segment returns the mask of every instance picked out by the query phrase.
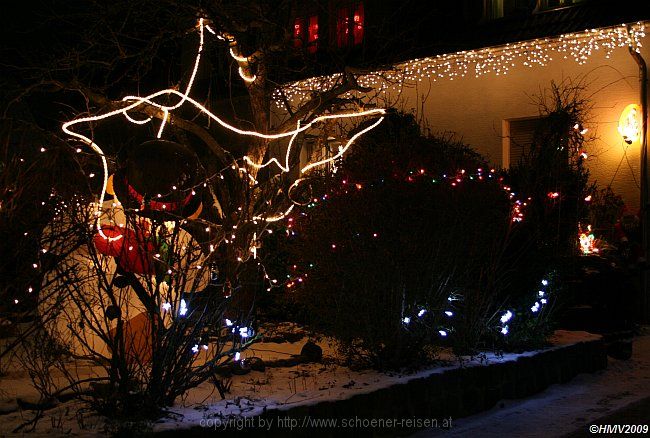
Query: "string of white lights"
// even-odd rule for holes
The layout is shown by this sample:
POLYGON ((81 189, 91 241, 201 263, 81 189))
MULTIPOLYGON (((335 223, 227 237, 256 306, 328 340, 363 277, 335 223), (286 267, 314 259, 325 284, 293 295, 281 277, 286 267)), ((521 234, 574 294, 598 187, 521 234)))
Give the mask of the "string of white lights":
MULTIPOLYGON (((357 79, 360 86, 373 88, 381 93, 400 90, 404 87, 412 86, 427 79, 432 81, 461 78, 473 73, 476 78, 487 74, 504 75, 518 65, 528 67, 549 65, 556 55, 566 59, 572 59, 580 65, 585 64, 593 53, 600 51, 605 53, 605 57, 609 58, 615 49, 629 47, 637 52, 641 49, 647 22, 638 22, 631 25, 622 24, 617 26, 564 34, 557 37, 549 37, 507 44, 416 59, 395 65, 392 69, 380 70, 361 75, 357 79)), ((287 100, 292 104, 300 104, 301 100, 309 97, 314 90, 324 90, 332 88, 341 78, 341 73, 328 76, 314 77, 285 85, 274 90, 272 97, 278 108, 283 108, 287 100)))

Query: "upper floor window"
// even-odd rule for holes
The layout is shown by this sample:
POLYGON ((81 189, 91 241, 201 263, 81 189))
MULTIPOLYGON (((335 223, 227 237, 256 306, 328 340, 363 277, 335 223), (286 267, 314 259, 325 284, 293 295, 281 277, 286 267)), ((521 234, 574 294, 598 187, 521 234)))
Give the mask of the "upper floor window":
POLYGON ((544 10, 560 8, 577 4, 582 2, 584 0, 537 0, 536 5, 536 11, 542 11, 544 10))
POLYGON ((294 47, 298 48, 305 47, 309 53, 315 53, 318 49, 319 30, 318 17, 317 15, 313 15, 306 18, 300 17, 295 19, 293 31, 293 41, 294 47))
POLYGON ((348 6, 338 8, 336 23, 336 44, 338 48, 342 48, 360 45, 363 41, 364 35, 364 10, 363 3, 359 2, 348 6))
POLYGON ((483 0, 483 14, 485 19, 495 19, 505 17, 520 16, 525 16, 535 12, 564 7, 576 4, 584 0, 483 0))

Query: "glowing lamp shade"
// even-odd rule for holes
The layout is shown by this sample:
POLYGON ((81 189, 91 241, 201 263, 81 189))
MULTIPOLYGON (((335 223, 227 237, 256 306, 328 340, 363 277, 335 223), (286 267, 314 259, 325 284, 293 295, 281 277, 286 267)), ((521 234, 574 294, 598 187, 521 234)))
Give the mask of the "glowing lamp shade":
POLYGON ((639 140, 641 133, 641 114, 640 107, 635 104, 631 104, 626 106, 619 119, 618 127, 618 131, 623 138, 623 139, 627 144, 631 144, 634 142, 639 140))

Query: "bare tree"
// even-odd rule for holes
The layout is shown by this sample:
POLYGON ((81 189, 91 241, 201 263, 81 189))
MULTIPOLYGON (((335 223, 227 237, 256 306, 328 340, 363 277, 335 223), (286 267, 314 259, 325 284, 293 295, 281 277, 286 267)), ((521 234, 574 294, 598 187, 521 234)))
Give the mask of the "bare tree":
MULTIPOLYGON (((16 117, 15 107, 36 96, 40 101, 60 103, 56 120, 64 126, 48 125, 53 141, 74 151, 85 178, 77 192, 55 194, 51 220, 43 232, 39 249, 51 254, 38 299, 38 309, 48 333, 74 355, 91 360, 99 369, 89 381, 108 381, 99 400, 107 413, 124 414, 145 406, 152 415, 190 388, 206 380, 218 369, 238 360, 240 351, 255 339, 254 295, 283 283, 266 275, 263 236, 296 205, 311 197, 310 177, 348 149, 355 139, 381 122, 384 111, 357 96, 370 91, 357 83, 359 72, 349 69, 296 105, 285 99, 284 117, 272 122, 271 93, 287 76, 287 51, 292 45, 286 27, 288 4, 268 1, 188 3, 142 1, 107 6, 92 1, 74 16, 57 13, 74 23, 94 23, 80 31, 74 43, 55 50, 51 58, 32 59, 13 67, 29 84, 17 87, 4 109, 4 121, 16 117), (210 106, 219 102, 210 96, 213 90, 240 90, 246 99, 247 120, 240 119, 232 109, 229 119, 210 106), (335 138, 342 147, 329 156, 301 165, 301 152, 309 140, 319 149, 335 138), (225 87, 211 80, 206 61, 216 58, 232 67, 237 74, 225 87), (162 80, 156 75, 161 64, 176 72, 162 80), (169 60, 176 53, 182 53, 178 68, 169 60), (193 51, 191 63, 181 60, 193 51)), ((72 387, 84 379, 71 375, 72 387)))

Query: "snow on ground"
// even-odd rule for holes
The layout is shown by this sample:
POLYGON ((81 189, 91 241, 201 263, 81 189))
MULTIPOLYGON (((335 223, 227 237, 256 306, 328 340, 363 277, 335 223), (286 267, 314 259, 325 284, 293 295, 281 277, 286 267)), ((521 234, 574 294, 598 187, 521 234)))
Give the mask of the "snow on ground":
MULTIPOLYGON (((212 382, 206 382, 188 392, 171 410, 173 414, 152 425, 154 431, 189 428, 199 426, 208 419, 216 419, 248 417, 259 414, 265 409, 287 409, 294 406, 343 399, 429 375, 460 366, 458 361, 453 361, 450 355, 444 355, 440 365, 409 374, 383 373, 371 370, 354 371, 336 364, 333 348, 325 341, 320 344, 324 352, 324 363, 301 364, 285 367, 267 367, 265 371, 253 371, 246 375, 232 377, 232 386, 226 400, 222 400, 212 382)), ((30 386, 26 371, 13 366, 6 376, 0 378, 0 437, 10 433, 13 429, 34 416, 34 412, 19 406, 17 399, 38 401, 37 394, 30 386)), ((103 431, 103 420, 85 410, 79 411, 83 406, 78 401, 69 401, 45 412, 36 425, 34 435, 82 434, 86 436, 103 431)), ((268 362, 298 354, 306 339, 295 342, 264 342, 256 344, 244 353, 243 357, 259 356, 268 362)), ((553 348, 593 339, 599 336, 583 332, 568 332, 558 331, 553 340, 553 348)), ((518 354, 497 355, 489 353, 482 358, 466 359, 462 366, 480 366, 486 363, 511 361, 520 356, 531 356, 534 352, 518 354)), ((639 368, 638 359, 624 363, 613 363, 610 372, 631 379, 636 375, 627 368, 634 367, 639 368)), ((650 377, 650 337, 643 338, 646 354, 643 368, 646 378, 650 377)), ((601 375, 595 376, 579 376, 577 381, 599 379, 606 381, 601 375)), ((635 394, 644 392, 630 383, 625 391, 635 394)), ((603 402, 605 408, 620 402, 613 398, 611 402, 603 402)), ((620 396, 626 400, 632 398, 626 393, 620 396)), ((560 387, 553 390, 566 394, 560 387)), ((590 398, 584 389, 583 397, 590 398)), ((507 412, 502 408, 498 413, 507 412)), ((534 403, 530 410, 535 411, 534 403)), ((508 401, 507 406, 514 405, 508 401)))
MULTIPOLYGON (((504 436, 549 437, 561 436, 579 430, 586 431, 589 423, 627 406, 650 395, 650 329, 645 334, 634 339, 632 359, 624 361, 609 358, 608 369, 591 374, 582 374, 565 384, 557 384, 538 394, 521 400, 505 400, 489 411, 454 421, 451 429, 446 431, 433 429, 421 431, 413 436, 420 438, 438 436, 456 436, 460 437, 473 436, 504 436)), ((650 420, 649 411, 645 424, 650 420)))
MULTIPOLYGON (((262 413, 264 409, 287 409, 299 404, 303 405, 343 399, 398 384, 404 384, 410 380, 427 376, 461 366, 457 361, 453 361, 449 355, 443 356, 443 365, 408 374, 382 373, 373 370, 353 371, 339 365, 303 364, 288 368, 271 368, 263 373, 252 373, 239 379, 233 380, 232 397, 222 401, 211 383, 207 382, 191 391, 186 398, 173 411, 179 415, 155 425, 154 430, 158 431, 196 426, 200 425, 202 420, 235 416, 252 416, 262 413)), ((552 340, 553 348, 599 338, 599 336, 584 332, 558 331, 552 340)), ((534 355, 534 351, 525 353, 498 355, 487 353, 484 358, 466 358, 462 366, 480 366, 486 363, 514 361, 517 357, 534 355)), ((262 357, 282 351, 286 354, 293 347, 296 354, 303 342, 290 345, 282 344, 262 344, 249 350, 248 355, 257 355, 262 357)))

